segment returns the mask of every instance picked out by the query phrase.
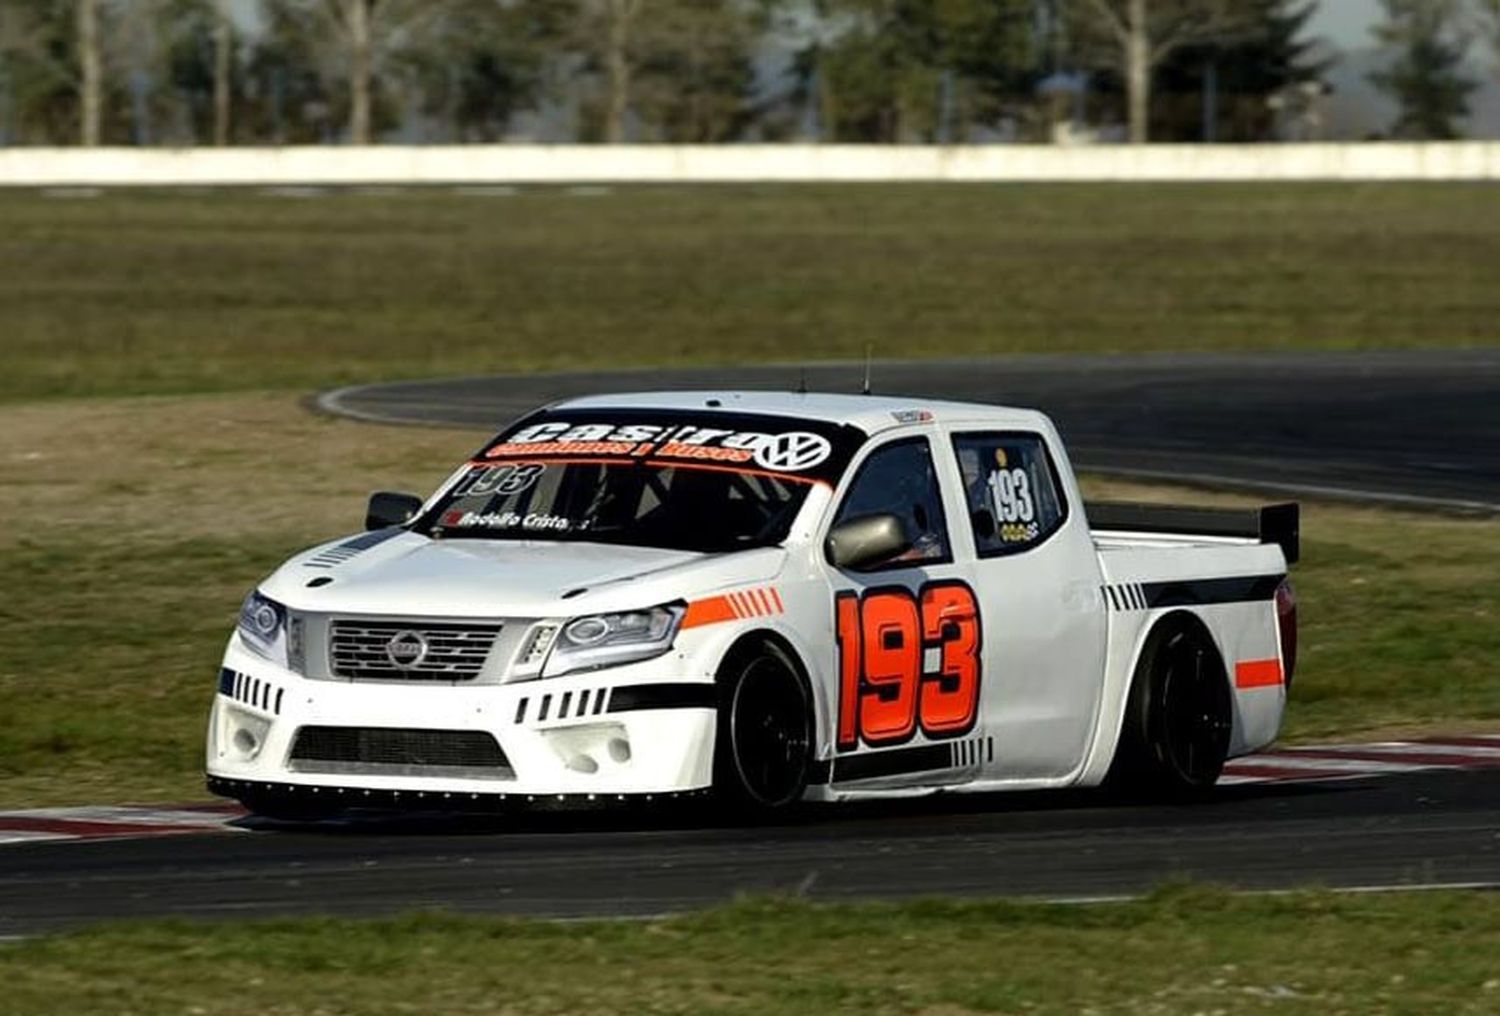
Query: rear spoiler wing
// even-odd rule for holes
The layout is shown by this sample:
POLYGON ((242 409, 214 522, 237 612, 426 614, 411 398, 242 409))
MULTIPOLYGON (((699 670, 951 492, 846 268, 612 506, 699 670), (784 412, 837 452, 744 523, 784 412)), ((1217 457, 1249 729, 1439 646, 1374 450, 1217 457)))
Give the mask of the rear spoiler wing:
POLYGON ((1091 528, 1096 530, 1164 533, 1257 539, 1260 543, 1274 543, 1280 545, 1288 565, 1296 562, 1300 555, 1300 507, 1298 503, 1280 503, 1253 509, 1208 508, 1121 502, 1086 502, 1084 506, 1091 528))

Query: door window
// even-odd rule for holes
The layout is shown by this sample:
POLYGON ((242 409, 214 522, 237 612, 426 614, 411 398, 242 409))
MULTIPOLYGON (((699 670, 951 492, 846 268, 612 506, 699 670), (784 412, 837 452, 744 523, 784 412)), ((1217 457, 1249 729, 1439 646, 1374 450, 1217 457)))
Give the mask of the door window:
POLYGON ((1068 512, 1045 441, 1037 434, 1006 432, 956 434, 953 440, 978 553, 982 557, 1022 552, 1040 544, 1061 527, 1068 512))
POLYGON ((886 444, 871 454, 860 467, 840 508, 834 524, 869 515, 892 514, 901 520, 912 547, 883 567, 932 564, 950 561, 951 557, 939 486, 928 440, 923 437, 886 444))

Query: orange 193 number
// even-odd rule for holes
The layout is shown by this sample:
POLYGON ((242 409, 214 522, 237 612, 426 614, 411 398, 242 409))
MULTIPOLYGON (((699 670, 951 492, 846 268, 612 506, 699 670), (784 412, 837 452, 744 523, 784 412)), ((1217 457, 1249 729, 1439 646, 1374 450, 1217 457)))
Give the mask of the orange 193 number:
POLYGON ((918 728, 929 738, 956 737, 972 729, 977 716, 980 680, 981 629, 977 600, 969 585, 951 580, 925 584, 917 594, 904 587, 884 587, 864 593, 840 592, 835 598, 835 619, 840 671, 840 689, 837 740, 840 749, 897 743, 910 739, 918 728), (924 660, 927 649, 939 649, 937 670, 924 672, 924 660))

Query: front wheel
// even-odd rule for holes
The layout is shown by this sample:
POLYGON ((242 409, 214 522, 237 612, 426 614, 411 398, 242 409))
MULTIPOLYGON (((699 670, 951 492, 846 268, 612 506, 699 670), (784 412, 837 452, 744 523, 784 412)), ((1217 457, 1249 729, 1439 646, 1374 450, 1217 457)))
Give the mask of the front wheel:
POLYGON ((1137 791, 1178 797, 1202 795, 1215 786, 1228 754, 1232 730, 1232 702, 1225 668, 1210 636, 1194 618, 1182 616, 1164 619, 1151 634, 1136 669, 1110 783, 1137 791))
POLYGON ((720 670, 714 784, 721 799, 763 813, 783 812, 802 798, 808 781, 812 746, 812 708, 806 684, 792 658, 774 643, 764 642, 731 654, 720 670))

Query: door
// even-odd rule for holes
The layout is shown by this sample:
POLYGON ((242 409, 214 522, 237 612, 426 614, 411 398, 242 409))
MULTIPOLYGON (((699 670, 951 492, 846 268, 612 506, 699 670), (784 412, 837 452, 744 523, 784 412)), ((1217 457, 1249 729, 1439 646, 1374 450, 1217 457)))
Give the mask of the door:
POLYGON ((1001 779, 1058 779, 1076 771, 1090 745, 1103 682, 1107 617, 1098 599, 1099 564, 1083 512, 1069 502, 1068 492, 1043 436, 1033 432, 960 430, 948 436, 965 497, 964 540, 973 540, 973 578, 983 622, 984 722, 994 741, 994 763, 986 767, 986 776, 1001 779))
POLYGON ((871 515, 891 514, 900 521, 910 546, 904 552, 855 570, 828 565, 834 615, 837 691, 832 782, 844 789, 931 785, 966 781, 976 775, 983 761, 981 711, 982 630, 967 563, 956 563, 933 444, 927 436, 896 439, 873 449, 856 469, 829 526, 871 515))

